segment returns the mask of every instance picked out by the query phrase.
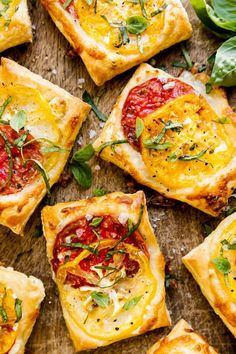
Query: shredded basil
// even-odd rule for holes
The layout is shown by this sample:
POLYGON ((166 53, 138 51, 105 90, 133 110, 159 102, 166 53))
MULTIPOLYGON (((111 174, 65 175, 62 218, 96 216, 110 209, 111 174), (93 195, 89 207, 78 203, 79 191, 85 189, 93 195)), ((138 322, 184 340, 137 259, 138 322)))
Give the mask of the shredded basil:
POLYGON ((189 69, 191 69, 193 65, 192 61, 188 52, 184 43, 181 43, 181 50, 187 64, 189 69))
POLYGON ((136 138, 138 139, 142 133, 144 128, 144 124, 143 119, 139 118, 137 118, 136 121, 136 138))
POLYGON ((109 304, 109 300, 110 302, 108 294, 101 292, 100 292, 95 291, 90 294, 92 295, 90 295, 94 302, 99 306, 103 308, 106 308, 109 304))
POLYGON ((17 114, 11 118, 10 123, 11 128, 17 132, 18 133, 25 126, 27 118, 26 113, 24 110, 20 110, 22 111, 17 112, 17 114))
POLYGON ((1 187, 2 188, 6 186, 10 181, 12 176, 13 170, 13 160, 11 150, 11 146, 9 141, 7 137, 4 133, 0 131, 0 135, 3 139, 5 143, 5 149, 8 156, 9 164, 8 176, 5 182, 1 187))
POLYGON ((17 298, 16 297, 15 304, 15 311, 17 319, 17 322, 19 322, 22 317, 22 300, 21 300, 17 298))
POLYGON ((4 323, 6 323, 8 320, 8 316, 6 311, 1 305, 0 308, 0 316, 1 316, 4 323))
POLYGON ((78 248, 84 249, 90 252, 90 253, 97 254, 98 254, 99 250, 88 245, 78 242, 75 243, 62 243, 61 246, 71 248, 77 249, 78 248))
POLYGON ((1 107, 0 105, 0 118, 1 118, 8 104, 11 102, 12 98, 10 95, 4 102, 2 105, 1 107))
POLYGON ((107 194, 107 191, 105 189, 101 188, 97 188, 93 190, 92 195, 95 197, 99 197, 103 196, 107 194))
POLYGON ((85 90, 82 96, 83 101, 85 102, 91 106, 92 110, 99 119, 100 120, 104 122, 107 120, 107 116, 99 110, 97 106, 95 104, 89 93, 86 91, 85 90))
POLYGON ((32 161, 34 164, 35 168, 39 171, 42 176, 45 183, 46 188, 47 192, 48 196, 49 195, 51 194, 50 190, 50 186, 49 177, 46 170, 45 170, 43 166, 38 160, 34 159, 27 159, 26 161, 25 159, 25 164, 30 161, 32 161))
POLYGON ((125 303, 123 306, 123 308, 127 311, 131 309, 132 308, 137 305, 137 304, 141 299, 143 296, 144 295, 139 295, 141 296, 134 297, 126 302, 125 303))

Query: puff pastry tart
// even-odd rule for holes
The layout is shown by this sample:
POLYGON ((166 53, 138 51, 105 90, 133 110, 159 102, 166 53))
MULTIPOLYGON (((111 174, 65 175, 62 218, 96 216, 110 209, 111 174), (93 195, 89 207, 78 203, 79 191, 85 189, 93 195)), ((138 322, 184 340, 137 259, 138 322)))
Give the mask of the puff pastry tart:
POLYGON ((23 43, 32 41, 32 35, 30 18, 28 13, 27 2, 26 0, 1 0, 0 3, 0 52, 1 52, 9 48, 23 43))
POLYGON ((147 354, 207 354, 217 354, 218 352, 211 346, 206 342, 204 338, 194 331, 192 328, 185 320, 181 319, 175 326, 169 334, 169 335, 165 337, 160 340, 150 348, 147 352, 147 354))
POLYGON ((210 234, 204 241, 203 243, 194 249, 183 258, 183 262, 188 269, 192 274, 199 285, 203 293, 216 313, 220 316, 223 321, 236 338, 236 237, 236 212, 222 221, 215 231, 210 234))
POLYGON ((36 207, 49 189, 58 180, 63 169, 79 129, 90 107, 65 91, 36 75, 12 61, 7 59, 3 59, 0 68, 0 184, 0 223, 10 228, 16 233, 22 233, 25 224, 36 207))
POLYGON ((150 187, 167 197, 176 199, 187 203, 207 213, 217 216, 236 186, 236 130, 235 125, 236 117, 228 104, 224 91, 216 87, 209 95, 205 95, 205 86, 202 81, 207 80, 206 75, 199 74, 195 77, 187 72, 180 78, 175 78, 166 73, 147 64, 142 64, 128 83, 119 97, 109 118, 100 136, 94 143, 94 148, 101 157, 114 163, 129 173, 140 183, 150 187))
POLYGON ((169 325, 170 319, 165 303, 164 274, 164 259, 161 253, 149 221, 143 192, 128 195, 118 192, 101 197, 83 200, 75 202, 65 203, 45 207, 42 212, 43 231, 47 241, 47 253, 59 291, 65 320, 75 347, 77 351, 104 346, 116 341, 137 335, 153 329, 169 325))
POLYGON ((142 0, 138 1, 124 1, 116 0, 112 1, 100 0, 41 0, 59 29, 69 41, 76 51, 81 57, 90 75, 97 85, 102 85, 104 82, 138 64, 148 59, 162 50, 191 36, 192 30, 185 10, 179 0, 151 0, 147 2, 142 0))
POLYGON ((1 266, 0 269, 0 354, 23 354, 25 350, 25 345, 31 333, 39 312, 40 305, 43 300, 45 295, 44 291, 44 287, 41 281, 33 276, 27 277, 25 274, 15 271, 11 268, 5 268, 1 266))

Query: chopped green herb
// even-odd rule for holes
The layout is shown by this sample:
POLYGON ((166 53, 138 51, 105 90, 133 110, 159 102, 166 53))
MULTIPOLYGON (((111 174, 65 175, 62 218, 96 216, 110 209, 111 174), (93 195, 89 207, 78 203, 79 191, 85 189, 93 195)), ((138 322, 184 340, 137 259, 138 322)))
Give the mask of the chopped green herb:
POLYGON ((202 151, 195 155, 186 155, 188 154, 180 156, 177 158, 182 161, 189 161, 196 160, 206 163, 208 162, 204 160, 201 160, 201 157, 205 155, 208 150, 208 148, 203 150, 202 151))
POLYGON ((148 19, 148 17, 145 7, 145 0, 139 0, 140 8, 141 6, 141 11, 144 17, 144 18, 148 19))
POLYGON ((100 153, 104 150, 103 149, 109 146, 113 146, 122 144, 127 143, 128 143, 128 140, 124 139, 126 140, 115 140, 106 142, 100 145, 96 150, 97 153, 100 153))
POLYGON ((11 128, 15 130, 18 134, 20 129, 24 128, 24 127, 26 123, 27 118, 26 113, 24 110, 22 110, 18 112, 17 113, 12 119, 11 117, 10 124, 11 128))
POLYGON ((88 164, 84 163, 72 163, 70 167, 71 167, 71 169, 73 176, 79 185, 84 188, 87 189, 92 185, 93 177, 91 168, 88 164))
POLYGON ((98 254, 99 251, 96 249, 88 245, 82 243, 76 242, 78 243, 62 243, 61 246, 71 248, 77 249, 78 248, 84 249, 90 252, 90 253, 97 254, 98 254))
POLYGON ((11 102, 12 98, 10 95, 4 102, 2 105, 1 107, 0 105, 0 118, 1 118, 8 104, 11 102))
POLYGON ((148 22, 144 17, 140 16, 132 16, 128 18, 127 17, 126 24, 126 28, 129 33, 134 34, 139 34, 145 31, 148 26, 148 22))
POLYGON ((22 317, 22 300, 21 300, 17 298, 16 297, 15 304, 15 311, 17 319, 17 322, 19 322, 22 317))
POLYGON ((28 159, 24 162, 27 163, 28 161, 32 161, 34 163, 35 167, 41 174, 45 183, 46 188, 47 192, 48 195, 52 194, 50 192, 50 188, 49 177, 46 170, 45 170, 43 166, 38 160, 34 159, 28 159))
POLYGON ((168 161, 172 162, 176 162, 178 159, 178 155, 177 157, 176 153, 171 153, 168 158, 168 161))
POLYGON ((189 69, 191 69, 193 65, 192 61, 188 52, 184 43, 181 43, 181 48, 182 54, 184 57, 189 69))
POLYGON ((212 83, 211 85, 208 81, 208 84, 207 82, 205 86, 206 88, 206 93, 209 94, 212 90, 213 86, 212 88, 212 83))
POLYGON ((214 122, 222 124, 229 124, 231 123, 231 119, 229 117, 225 116, 221 117, 218 117, 218 118, 214 120, 214 122))
POLYGON ((117 268, 115 267, 100 265, 102 266, 97 265, 99 266, 95 266, 93 267, 97 269, 108 270, 117 270, 117 268))
POLYGON ((4 323, 6 323, 8 320, 8 316, 6 311, 1 305, 0 308, 0 316, 1 316, 4 323))
POLYGON ((4 133, 0 131, 0 135, 3 139, 5 144, 5 149, 8 156, 9 164, 8 176, 5 182, 1 187, 2 188, 6 186, 9 182, 11 179, 13 171, 13 160, 11 150, 11 146, 9 141, 7 137, 4 133))
POLYGON ((233 207, 229 208, 229 209, 225 211, 225 215, 228 216, 234 213, 235 211, 236 213, 236 207, 233 207))
POLYGON ((101 292, 100 292, 95 291, 91 293, 91 297, 95 303, 99 306, 103 308, 106 308, 109 304, 109 298, 108 294, 101 292))
POLYGON ((131 299, 126 302, 125 303, 123 306, 123 308, 127 311, 134 307, 135 306, 136 306, 139 301, 140 301, 143 296, 143 295, 139 296, 138 296, 131 299))
POLYGON ((206 69, 206 64, 202 64, 202 65, 198 67, 198 72, 201 73, 205 71, 206 69))
POLYGON ((221 243, 223 247, 224 250, 236 250, 236 243, 235 241, 231 243, 227 240, 225 239, 221 241, 221 243))
POLYGON ((148 139, 144 141, 144 145, 146 148, 160 150, 164 150, 172 146, 173 145, 169 142, 161 143, 161 141, 165 135, 168 129, 169 130, 170 129, 174 131, 178 131, 183 128, 183 125, 181 123, 168 121, 169 122, 164 123, 165 125, 164 127, 158 135, 150 139, 148 139))
POLYGON ((144 124, 143 119, 139 118, 137 118, 136 121, 136 138, 138 139, 142 133, 144 128, 144 124))
POLYGON ((29 131, 28 130, 26 131, 19 137, 14 141, 14 145, 19 148, 22 148, 29 134, 29 131))
POLYGON ((97 106, 95 104, 89 93, 86 91, 85 90, 82 96, 83 101, 85 102, 91 106, 92 110, 99 119, 100 120, 104 122, 107 120, 107 116, 99 110, 97 106))
POLYGON ((151 14, 151 18, 152 17, 156 16, 161 13, 167 8, 168 4, 164 4, 164 5, 160 7, 160 8, 155 11, 154 10, 151 14))
POLYGON ((107 191, 105 189, 101 188, 98 188, 94 189, 92 193, 94 197, 99 197, 103 196, 107 194, 107 191))
POLYGON ((225 275, 229 274, 229 273, 231 269, 231 265, 227 258, 219 257, 212 259, 211 261, 219 272, 225 275))
POLYGON ((95 217, 97 218, 93 218, 92 223, 91 221, 89 225, 93 227, 96 227, 100 225, 103 219, 103 217, 95 217))

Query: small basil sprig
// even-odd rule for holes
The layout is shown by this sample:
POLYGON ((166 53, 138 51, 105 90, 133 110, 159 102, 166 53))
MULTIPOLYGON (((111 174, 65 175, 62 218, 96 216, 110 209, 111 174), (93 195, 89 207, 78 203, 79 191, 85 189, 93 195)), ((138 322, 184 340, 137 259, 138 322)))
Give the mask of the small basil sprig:
POLYGON ((99 154, 100 153, 107 147, 109 146, 112 148, 117 145, 126 143, 129 141, 125 140, 116 140, 112 141, 109 141, 102 144, 95 150, 92 144, 89 144, 75 153, 72 158, 70 162, 70 165, 72 173, 74 177, 78 184, 87 189, 91 186, 93 178, 91 167, 89 166, 87 162, 95 155, 95 152, 99 154))
POLYGON ((6 311, 1 305, 0 308, 0 315, 2 318, 2 320, 5 324, 8 320, 8 316, 6 311))
POLYGON ((182 55, 183 55, 189 69, 191 69, 193 65, 192 61, 188 52, 186 48, 186 47, 185 43, 181 43, 181 49, 182 55))
POLYGON ((224 275, 228 275, 230 273, 231 269, 231 265, 228 259, 226 259, 228 258, 218 257, 211 260, 211 261, 214 265, 218 271, 224 275))
POLYGON ((183 126, 181 123, 177 122, 167 121, 169 122, 164 122, 164 126, 165 125, 161 131, 158 135, 150 139, 146 139, 144 142, 144 144, 145 148, 159 150, 164 150, 172 146, 172 143, 168 142, 161 143, 161 141, 164 137, 167 131, 170 130, 179 132, 182 128, 183 130, 183 126))
POLYGON ((11 102, 12 98, 10 95, 4 102, 2 105, 1 107, 0 105, 0 118, 1 118, 6 108, 10 102, 11 102))
POLYGON ((90 226, 95 227, 99 226, 103 220, 103 217, 97 217, 93 218, 93 219, 89 224, 90 226))
POLYGON ((106 308, 109 304, 110 299, 109 298, 108 294, 101 292, 100 292, 95 291, 90 294, 92 295, 90 295, 94 302, 99 306, 103 308, 106 308))
POLYGON ((139 295, 141 296, 134 297, 126 302, 124 303, 123 308, 127 311, 134 307, 135 306, 136 306, 143 296, 144 295, 139 295))
POLYGON ((220 85, 228 87, 236 85, 236 35, 222 44, 219 48, 216 53, 215 60, 210 81, 209 79, 208 85, 215 85, 219 86, 220 85))
POLYGON ((11 150, 11 145, 6 135, 1 131, 0 130, 0 135, 4 141, 5 145, 5 150, 8 156, 9 167, 8 174, 7 178, 3 185, 1 185, 1 188, 5 187, 9 182, 11 179, 13 171, 13 160, 11 150))
POLYGON ((202 158, 206 153, 209 149, 210 148, 208 148, 201 151, 197 154, 193 155, 185 154, 187 155, 181 155, 179 156, 175 153, 170 154, 168 161, 172 162, 176 162, 177 160, 184 161, 192 161, 196 160, 210 165, 212 168, 213 166, 213 165, 207 161, 202 159, 202 158))
POLYGON ((24 110, 22 110, 18 112, 11 118, 10 123, 11 128, 17 132, 18 133, 25 126, 27 118, 26 113, 24 110))
POLYGON ((100 120, 104 122, 107 120, 107 116, 98 109, 98 108, 95 104, 90 95, 87 91, 84 91, 83 95, 82 96, 83 101, 90 105, 92 109, 92 110, 96 115, 99 119, 100 120))
POLYGON ((47 173, 47 172, 44 167, 38 160, 34 159, 27 159, 26 161, 25 159, 25 164, 29 161, 33 162, 35 167, 40 173, 42 175, 46 188, 48 196, 49 195, 51 194, 50 190, 50 186, 49 177, 47 173))

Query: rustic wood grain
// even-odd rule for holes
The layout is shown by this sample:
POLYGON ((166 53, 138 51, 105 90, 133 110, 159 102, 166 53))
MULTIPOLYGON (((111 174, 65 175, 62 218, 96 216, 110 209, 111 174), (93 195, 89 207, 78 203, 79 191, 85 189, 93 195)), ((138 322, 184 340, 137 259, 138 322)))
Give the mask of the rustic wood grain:
MULTIPOLYGON (((210 219, 215 226, 219 222, 220 218, 214 220, 189 206, 178 203, 174 206, 167 208, 149 206, 149 214, 159 242, 166 259, 172 259, 173 269, 179 280, 177 289, 167 291, 167 300, 174 325, 182 316, 188 321, 208 339, 223 354, 232 354, 236 352, 236 345, 233 337, 211 308, 201 293, 197 285, 191 276, 181 263, 181 257, 203 241, 202 222, 210 219)), ((58 298, 57 290, 51 278, 50 269, 46 258, 44 237, 34 237, 34 229, 40 222, 40 211, 45 202, 44 200, 31 218, 26 229, 26 234, 24 238, 17 237, 5 228, 0 227, 0 262, 8 266, 12 266, 17 270, 39 277, 44 282, 46 289, 46 298, 41 308, 41 313, 27 346, 26 353, 31 354, 72 354, 74 351, 65 326, 58 298)), ((12 58, 22 64, 73 94, 80 97, 85 88, 94 96, 101 92, 102 88, 97 88, 90 78, 80 58, 72 58, 67 55, 69 44, 59 32, 50 18, 37 0, 29 4, 33 24, 35 28, 34 43, 6 51, 3 55, 12 58), (84 78, 86 83, 81 89, 78 84, 79 78, 84 78)), ((73 200, 90 196, 94 187, 103 187, 110 191, 120 190, 126 192, 131 192, 135 190, 131 177, 124 175, 122 171, 114 166, 99 159, 94 159, 93 164, 102 168, 94 174, 94 183, 91 189, 83 192, 73 180, 66 188, 54 186, 50 203, 73 200)), ((184 1, 194 29, 193 36, 189 43, 190 54, 194 61, 205 64, 208 56, 217 48, 219 41, 215 36, 203 28, 194 14, 188 1, 184 1)), ((159 338, 170 331, 170 327, 148 333, 138 337, 122 341, 107 347, 94 350, 93 354, 144 354, 149 347, 159 338)), ((101 98, 99 105, 105 113, 109 113, 116 98, 134 70, 130 70, 104 85, 105 91, 101 98)), ((178 75, 180 70, 171 68, 171 62, 181 57, 179 45, 165 51, 156 57, 156 65, 165 65, 171 73, 178 75)), ((100 131, 100 124, 92 112, 83 126, 79 135, 83 140, 84 144, 89 142, 89 130, 100 131)), ((231 90, 232 103, 236 102, 236 91, 231 90)), ((148 195, 150 196, 155 193, 149 190, 148 195)), ((79 147, 77 142, 75 149, 79 147)))

